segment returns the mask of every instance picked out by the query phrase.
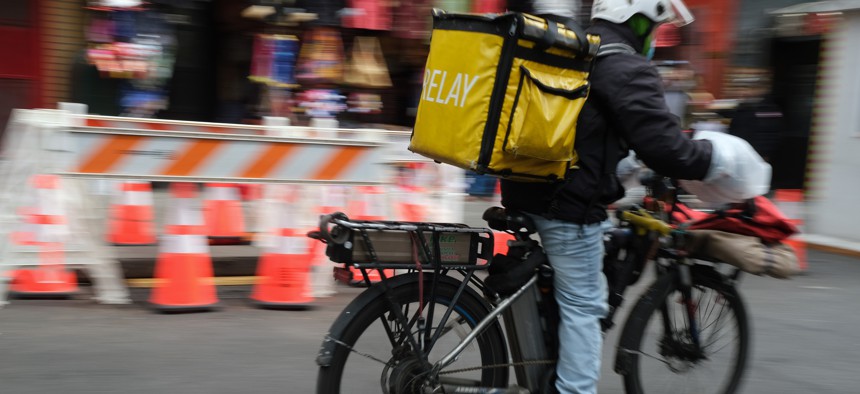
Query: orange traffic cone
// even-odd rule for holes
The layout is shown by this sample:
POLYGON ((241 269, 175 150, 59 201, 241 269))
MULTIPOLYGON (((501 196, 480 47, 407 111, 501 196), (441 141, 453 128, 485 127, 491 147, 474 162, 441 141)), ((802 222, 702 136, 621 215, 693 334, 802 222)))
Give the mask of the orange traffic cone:
POLYGON ((218 243, 234 243, 241 242, 246 235, 245 231, 243 210, 239 196, 239 192, 236 184, 210 183, 206 185, 206 199, 204 205, 205 221, 209 238, 218 243))
POLYGON ((108 241, 115 245, 154 245, 156 241, 153 222, 153 198, 150 182, 125 182, 120 185, 120 197, 111 207, 108 241))
POLYGON ((422 188, 416 187, 407 187, 402 187, 398 194, 400 197, 396 204, 397 217, 401 220, 415 222, 423 222, 427 221, 426 205, 422 203, 421 194, 425 192, 422 188))
POLYGON ((40 247, 39 254, 39 267, 32 269, 19 269, 12 273, 12 281, 9 294, 17 298, 67 298, 78 291, 77 278, 75 273, 66 269, 64 265, 63 245, 69 234, 60 187, 60 177, 53 175, 36 175, 31 181, 36 190, 36 208, 21 210, 28 230, 23 233, 12 233, 13 242, 40 247))
MULTIPOLYGON (((386 209, 385 193, 381 187, 373 186, 358 186, 355 190, 357 195, 348 202, 348 216, 352 219, 374 221, 385 220, 387 216, 386 209)), ((364 276, 360 270, 353 267, 349 267, 349 274, 345 281, 352 286, 360 286, 367 285, 364 276)), ((366 271, 368 279, 372 284, 382 280, 381 276, 378 270, 368 269, 366 271)), ((385 270, 386 277, 390 277, 394 275, 394 270, 385 270)))
POLYGON ((509 248, 508 247, 507 242, 515 239, 513 235, 505 232, 494 232, 494 245, 493 254, 507 254, 509 248))
POLYGON ((175 201, 174 216, 166 227, 155 268, 156 284, 148 300, 156 310, 164 312, 193 312, 213 310, 218 302, 211 259, 204 226, 199 212, 192 209, 196 192, 193 184, 185 183, 173 183, 170 188, 175 201))
MULTIPOLYGON (((803 190, 791 189, 779 189, 774 192, 774 200, 775 204, 779 209, 788 219, 793 224, 803 233, 804 223, 802 210, 803 204, 803 190)), ((801 272, 807 270, 808 266, 806 247, 806 241, 796 236, 786 239, 782 242, 793 249, 798 260, 798 267, 801 272)))
POLYGON ((285 228, 279 232, 276 246, 268 249, 260 258, 257 269, 258 280, 255 285, 251 297, 255 304, 263 308, 272 309, 308 309, 313 300, 309 283, 312 258, 309 252, 309 244, 312 240, 307 237, 304 233, 285 228))
MULTIPOLYGON (((331 262, 325 252, 326 246, 320 242, 315 242, 311 249, 311 253, 313 264, 312 287, 313 291, 312 293, 315 298, 320 298, 333 296, 336 293, 334 285, 335 281, 346 283, 351 279, 351 273, 346 267, 335 265, 331 262)), ((345 186, 335 185, 324 185, 318 187, 319 197, 313 201, 319 201, 314 210, 316 214, 323 215, 345 210, 347 205, 346 190, 345 186)))
POLYGON ((377 186, 359 186, 354 189, 357 195, 348 202, 347 207, 347 215, 351 218, 359 220, 368 220, 377 221, 386 219, 386 208, 385 195, 383 189, 377 186))

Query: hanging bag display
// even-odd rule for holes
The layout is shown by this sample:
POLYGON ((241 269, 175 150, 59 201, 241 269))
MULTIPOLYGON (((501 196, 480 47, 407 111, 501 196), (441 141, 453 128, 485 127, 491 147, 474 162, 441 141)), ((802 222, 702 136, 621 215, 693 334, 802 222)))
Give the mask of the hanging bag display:
POLYGON ((451 14, 438 9, 433 11, 433 30, 416 120, 409 149, 428 158, 480 173, 520 180, 537 181, 559 181, 575 166, 577 161, 574 145, 577 118, 589 92, 588 76, 599 45, 599 37, 586 34, 573 22, 562 24, 525 14, 515 13, 478 15, 474 14, 451 14))
POLYGON ((296 80, 302 85, 337 84, 343 80, 343 51, 340 33, 337 29, 329 27, 315 27, 305 33, 305 39, 300 49, 297 64, 296 80))
POLYGON ((353 86, 375 88, 391 87, 391 81, 388 70, 379 41, 376 37, 355 37, 350 58, 346 66, 344 78, 344 83, 353 86))

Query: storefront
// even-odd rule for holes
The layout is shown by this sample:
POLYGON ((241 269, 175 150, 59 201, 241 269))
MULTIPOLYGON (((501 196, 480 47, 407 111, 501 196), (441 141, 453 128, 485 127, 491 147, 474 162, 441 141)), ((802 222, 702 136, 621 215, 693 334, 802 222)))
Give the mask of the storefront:
POLYGON ((817 67, 807 65, 817 70, 817 77, 810 82, 812 94, 804 99, 810 104, 811 130, 809 137, 807 166, 805 187, 808 200, 806 216, 807 232, 854 241, 860 241, 860 236, 857 232, 856 197, 860 192, 860 178, 856 175, 860 164, 860 112, 860 76, 857 72, 857 65, 860 61, 860 46, 855 44, 860 34, 860 6, 857 2, 825 1, 799 5, 777 10, 774 14, 784 21, 779 25, 787 31, 807 31, 815 34, 805 39, 797 38, 785 42, 792 52, 785 51, 783 59, 800 58, 817 59, 817 67), (805 54, 798 49, 805 48, 809 53, 805 54))
POLYGON ((39 60, 41 49, 38 32, 40 23, 38 15, 39 1, 10 0, 3 3, 3 10, 0 14, 0 48, 3 48, 4 58, 0 63, 0 92, 4 92, 0 97, 0 137, 2 135, 11 110, 15 108, 25 108, 37 106, 42 102, 39 95, 42 79, 39 60))

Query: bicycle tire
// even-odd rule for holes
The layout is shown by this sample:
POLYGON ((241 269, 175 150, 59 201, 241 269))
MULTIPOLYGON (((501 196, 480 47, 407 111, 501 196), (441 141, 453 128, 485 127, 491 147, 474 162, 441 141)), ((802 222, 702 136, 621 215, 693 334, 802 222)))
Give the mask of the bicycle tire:
POLYGON ((745 306, 735 286, 710 266, 696 265, 691 267, 693 301, 699 328, 699 335, 704 354, 695 354, 690 344, 691 340, 680 333, 689 332, 687 323, 683 328, 669 326, 669 331, 674 333, 669 340, 665 334, 667 322, 671 325, 682 322, 688 315, 684 300, 677 300, 680 295, 678 272, 669 273, 659 278, 635 305, 622 332, 616 362, 616 371, 623 375, 626 393, 631 394, 707 393, 734 394, 739 388, 749 354, 749 324, 745 306), (717 341, 734 337, 718 331, 722 328, 731 328, 732 321, 736 332, 736 342, 731 346, 717 341), (685 383, 696 387, 685 386, 679 383, 667 383, 672 378, 680 378, 685 383), (727 371, 721 376, 711 370, 724 365, 727 371), (664 306, 670 318, 663 318, 664 306))
MULTIPOLYGON (((348 347, 357 347, 355 343, 368 334, 368 328, 376 327, 378 331, 384 332, 382 325, 373 326, 378 320, 385 324, 386 314, 393 314, 389 306, 388 297, 403 309, 405 305, 412 305, 418 303, 418 274, 407 274, 415 277, 406 280, 399 276, 395 286, 391 287, 387 294, 379 290, 380 284, 375 285, 366 291, 376 291, 380 294, 360 309, 342 331, 340 338, 335 338, 341 343, 333 350, 329 366, 320 366, 317 384, 317 394, 329 394, 347 392, 355 393, 372 392, 409 392, 402 389, 384 390, 383 386, 403 386, 398 383, 391 383, 397 370, 395 365, 386 385, 383 375, 369 374, 369 378, 377 377, 380 383, 375 389, 363 390, 355 385, 358 379, 372 387, 372 381, 366 381, 364 371, 359 378, 344 376, 349 359, 354 358, 362 362, 362 355, 354 354, 348 347)), ((488 327, 475 341, 479 350, 480 364, 471 366, 504 365, 508 363, 507 350, 500 326, 497 322, 488 327)), ((462 293, 456 303, 452 317, 458 315, 455 321, 463 323, 464 328, 471 329, 489 313, 489 306, 475 291, 467 287, 462 293)), ((455 297, 460 281, 446 276, 439 276, 435 290, 436 304, 440 306, 434 314, 434 321, 440 316, 455 297)), ((482 369, 472 374, 480 374, 480 385, 484 387, 505 387, 508 380, 508 367, 482 369)), ((375 352, 374 356, 387 354, 388 358, 376 357, 390 363, 394 360, 391 343, 387 343, 385 351, 375 347, 354 349, 365 354, 371 350, 375 352)), ((425 302, 429 301, 432 275, 424 273, 425 302)), ((373 369, 367 365, 378 365, 383 374, 387 373, 384 366, 366 359, 367 363, 356 365, 360 370, 373 369)), ((405 357, 397 363, 403 365, 404 371, 409 370, 407 362, 415 363, 413 358, 405 357)), ((449 329, 443 337, 457 329, 449 329)), ((412 372, 400 372, 402 377, 412 372)), ((372 344, 373 339, 369 339, 367 344, 372 344)), ((444 351, 453 349, 452 345, 444 351)), ((461 338, 454 338, 457 342, 461 338)), ((441 338, 437 346, 442 342, 441 338)))

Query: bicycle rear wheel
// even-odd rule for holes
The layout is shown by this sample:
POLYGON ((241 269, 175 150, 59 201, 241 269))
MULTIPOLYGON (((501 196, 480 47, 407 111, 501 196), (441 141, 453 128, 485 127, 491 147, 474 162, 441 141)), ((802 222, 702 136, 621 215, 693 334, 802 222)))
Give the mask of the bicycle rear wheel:
POLYGON ((623 374, 626 392, 632 394, 668 394, 672 393, 731 394, 737 391, 746 365, 749 343, 749 328, 745 307, 735 287, 709 266, 692 266, 691 270, 693 286, 689 297, 682 295, 677 274, 669 274, 660 278, 639 301, 631 313, 622 335, 616 367, 623 374), (693 335, 698 335, 699 347, 694 345, 693 335))
MULTIPOLYGON (((427 369, 405 338, 409 331, 418 337, 418 323, 409 328, 399 323, 384 293, 380 292, 378 296, 361 308, 348 324, 339 338, 329 365, 320 367, 316 393, 389 393, 394 394, 420 392, 420 385, 426 376, 427 369)), ((430 324, 431 336, 441 329, 440 337, 433 345, 428 357, 431 364, 453 349, 488 313, 487 304, 469 287, 457 297, 459 281, 444 276, 437 278, 434 307, 430 307, 431 275, 425 273, 423 318, 428 319, 432 309, 432 323, 428 320, 423 324, 430 324), (448 320, 442 323, 441 319, 451 303, 455 305, 448 320)), ((505 387, 508 379, 507 355, 505 343, 499 324, 495 323, 488 327, 457 359, 453 364, 440 372, 439 381, 444 383, 485 387, 505 387), (490 365, 506 365, 498 368, 479 368, 490 365)), ((411 281, 398 277, 398 283, 389 290, 388 295, 402 313, 413 322, 419 308, 418 279, 416 275, 411 281)))

